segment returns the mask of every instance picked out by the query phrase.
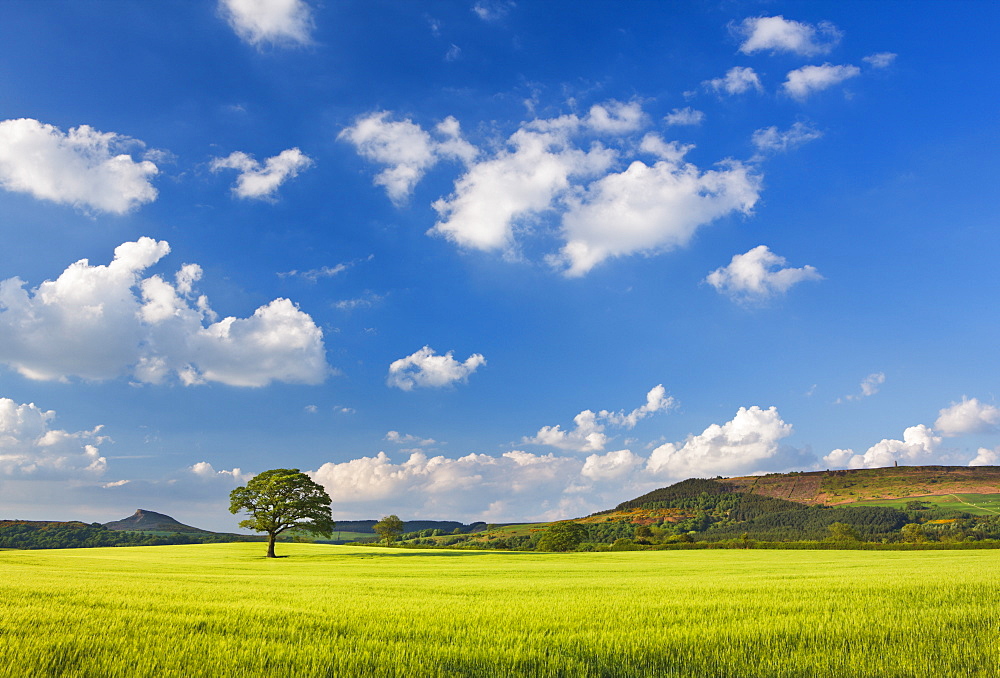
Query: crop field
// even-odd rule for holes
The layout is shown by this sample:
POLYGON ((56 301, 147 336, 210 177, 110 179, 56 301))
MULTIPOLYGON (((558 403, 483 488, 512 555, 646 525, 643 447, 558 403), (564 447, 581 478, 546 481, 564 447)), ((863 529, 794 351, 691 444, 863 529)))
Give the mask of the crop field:
POLYGON ((996 676, 1000 658, 1000 551, 934 551, 910 552, 725 550, 547 554, 539 553, 409 550, 303 544, 278 544, 279 559, 265 560, 261 543, 0 552, 0 676, 123 676, 530 676, 851 677, 996 676))

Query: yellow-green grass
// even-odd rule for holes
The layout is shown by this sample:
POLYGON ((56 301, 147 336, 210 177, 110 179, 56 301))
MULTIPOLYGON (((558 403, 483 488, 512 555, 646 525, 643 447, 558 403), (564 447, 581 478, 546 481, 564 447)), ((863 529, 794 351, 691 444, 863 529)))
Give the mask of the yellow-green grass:
POLYGON ((961 511, 976 515, 1000 515, 1000 494, 985 494, 959 493, 957 494, 916 496, 894 499, 879 499, 854 502, 848 505, 883 506, 902 509, 909 503, 915 501, 925 502, 933 508, 961 511))
POLYGON ((279 560, 266 560, 260 543, 2 552, 0 558, 0 676, 145 676, 571 676, 812 677, 995 676, 1000 662, 1000 551, 889 552, 725 550, 546 554, 538 553, 399 550, 306 544, 278 544, 279 560))

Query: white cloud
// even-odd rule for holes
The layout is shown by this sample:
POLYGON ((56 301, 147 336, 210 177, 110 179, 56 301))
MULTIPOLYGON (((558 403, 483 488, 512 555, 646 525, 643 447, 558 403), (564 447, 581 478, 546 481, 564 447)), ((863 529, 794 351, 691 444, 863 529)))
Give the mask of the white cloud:
POLYGON ((838 43, 842 35, 836 27, 826 21, 815 26, 805 23, 785 19, 780 15, 771 17, 753 17, 745 19, 739 26, 734 27, 735 32, 746 39, 740 46, 740 51, 746 54, 767 50, 774 52, 785 51, 806 56, 827 53, 838 43))
POLYGON ((18 478, 37 479, 72 479, 101 476, 107 468, 106 458, 100 455, 99 446, 108 439, 99 434, 102 427, 98 426, 89 431, 70 432, 49 427, 57 415, 53 410, 45 411, 33 404, 19 404, 8 398, 0 398, 0 475, 18 478))
POLYGON ((885 382, 885 377, 884 373, 874 373, 867 376, 860 384, 862 396, 867 397, 876 394, 879 390, 880 385, 885 382))
POLYGON ((253 478, 256 474, 242 471, 240 468, 234 468, 230 470, 220 470, 216 471, 210 463, 202 461, 194 464, 187 469, 197 477, 203 480, 219 480, 234 486, 248 481, 253 478))
POLYGON ((386 434, 384 439, 389 442, 401 445, 411 445, 419 447, 423 447, 433 445, 438 442, 432 438, 423 439, 411 434, 402 434, 394 430, 389 430, 386 434))
POLYGON ((277 299, 257 309, 250 318, 228 317, 218 321, 205 296, 196 294, 192 285, 201 277, 201 268, 194 264, 183 265, 172 284, 158 275, 142 278, 144 272, 171 251, 167 242, 144 237, 118 246, 111 264, 92 266, 86 258, 69 266, 55 281, 46 281, 33 289, 25 289, 25 282, 15 277, 0 282, 0 360, 28 378, 42 380, 64 379, 74 376, 98 381, 127 375, 141 382, 160 383, 174 373, 186 384, 214 381, 236 386, 263 386, 273 381, 321 383, 329 372, 320 328, 288 299, 277 299))
POLYGON ((786 81, 782 85, 786 93, 796 99, 803 100, 811 94, 828 88, 860 74, 860 69, 852 65, 832 65, 827 63, 820 66, 810 65, 788 72, 786 81))
POLYGON ((211 171, 217 172, 223 169, 233 169, 240 172, 232 192, 240 198, 251 199, 274 200, 277 189, 287 180, 294 177, 314 164, 313 160, 304 154, 297 147, 282 151, 279 155, 268 158, 262 164, 249 155, 238 151, 231 154, 225 158, 215 158, 211 164, 211 171))
POLYGON ((327 463, 311 474, 315 480, 330 490, 335 516, 364 518, 392 511, 403 517, 479 520, 509 520, 511 515, 526 519, 544 520, 584 515, 605 504, 600 496, 588 497, 588 504, 566 494, 567 487, 579 478, 583 463, 580 459, 511 451, 498 456, 471 454, 455 459, 440 456, 428 457, 424 452, 412 452, 406 461, 396 464, 384 453, 340 463, 327 463))
POLYGON ((614 412, 603 410, 600 413, 601 418, 616 426, 630 429, 635 427, 639 421, 655 413, 668 410, 675 406, 675 399, 671 396, 667 396, 665 388, 661 384, 652 388, 646 395, 646 403, 626 414, 624 411, 614 412))
POLYGON ((389 368, 387 384, 409 392, 415 387, 442 387, 465 381, 482 365, 487 362, 481 354, 473 354, 463 362, 455 360, 452 352, 442 355, 436 355, 434 350, 427 345, 414 353, 392 362, 389 368))
POLYGON ((155 199, 158 193, 149 180, 159 172, 156 165, 148 160, 136 161, 126 152, 128 148, 142 148, 141 142, 113 133, 104 133, 84 124, 66 132, 30 118, 0 121, 0 185, 6 190, 30 194, 36 198, 107 213, 123 214, 155 199))
POLYGON ((676 108, 664 118, 665 125, 678 126, 699 125, 703 122, 705 115, 702 111, 693 109, 689 106, 682 109, 676 108))
POLYGON ((979 448, 976 457, 971 460, 968 464, 970 466, 987 466, 1000 465, 1000 447, 997 447, 992 450, 985 448, 979 448))
POLYGON ((733 67, 727 71, 724 77, 705 81, 701 84, 718 93, 724 92, 730 95, 742 94, 751 89, 761 92, 763 88, 758 74, 751 67, 733 67))
POLYGON ((752 136, 752 142, 759 152, 785 152, 808 142, 822 137, 822 132, 800 122, 796 122, 787 130, 781 131, 775 126, 756 130, 752 136))
POLYGON ((598 422, 596 413, 590 410, 584 410, 574 417, 575 428, 570 431, 563 430, 560 425, 542 427, 534 436, 524 438, 523 443, 549 446, 561 449, 581 452, 602 451, 609 439, 603 432, 605 426, 598 422))
POLYGON ((390 112, 382 111, 358 118, 354 125, 341 131, 337 138, 351 142, 362 157, 388 167, 376 176, 374 183, 384 187, 391 200, 397 205, 405 202, 422 176, 442 158, 455 158, 469 164, 476 157, 477 150, 462 138, 459 123, 455 118, 449 117, 437 125, 435 130, 440 140, 435 139, 418 125, 407 119, 400 121, 389 121, 390 112))
POLYGON ((883 372, 869 374, 860 382, 860 393, 847 395, 842 398, 838 398, 836 402, 840 403, 844 401, 853 401, 874 395, 879 392, 880 386, 885 383, 886 378, 883 372))
POLYGON ((849 449, 836 449, 822 459, 831 466, 845 466, 849 468, 877 468, 891 466, 897 461, 922 463, 927 461, 937 449, 942 439, 929 428, 922 424, 905 429, 902 440, 884 439, 871 447, 863 455, 855 453, 849 449))
POLYGON ((775 407, 764 410, 757 406, 741 407, 732 420, 722 425, 712 424, 702 434, 689 436, 683 443, 667 443, 656 448, 649 457, 646 468, 651 473, 672 478, 705 477, 720 474, 732 475, 762 470, 763 466, 779 457, 780 453, 779 441, 792 433, 792 426, 783 421, 775 407))
POLYGON ((302 0, 219 0, 219 10, 240 38, 249 44, 259 47, 266 43, 281 45, 306 45, 310 43, 313 26, 311 7, 302 0))
MULTIPOLYGON (((461 157, 467 162, 467 171, 455 181, 453 193, 432 203, 439 220, 427 233, 444 237, 460 247, 519 256, 521 243, 532 235, 550 235, 557 220, 564 246, 544 258, 568 276, 581 276, 606 259, 638 253, 657 254, 685 245, 698 228, 733 212, 749 213, 758 198, 761 180, 756 168, 729 159, 719 163, 716 169, 702 170, 682 158, 693 146, 665 141, 654 133, 635 139, 649 121, 638 102, 623 103, 614 100, 593 106, 583 118, 573 114, 525 122, 491 153, 480 153, 463 141, 461 157), (659 158, 652 166, 636 160, 622 171, 613 171, 621 159, 638 151, 659 158)), ((410 121, 388 122, 389 112, 364 117, 340 135, 354 143, 363 157, 391 166, 376 177, 397 203, 408 195, 416 181, 444 153, 429 133, 410 121)), ((458 121, 448 118, 448 134, 458 140, 458 121)))
POLYGON ((665 387, 657 385, 647 393, 645 404, 629 412, 602 410, 596 413, 588 409, 581 412, 574 417, 574 430, 563 430, 560 425, 542 427, 534 436, 523 438, 522 443, 550 446, 560 449, 581 452, 593 452, 602 451, 610 438, 604 433, 606 425, 628 429, 634 428, 639 421, 657 412, 665 411, 675 406, 674 398, 666 395, 665 387))
POLYGON ((584 191, 567 199, 570 208, 563 218, 563 235, 566 242, 558 255, 549 259, 553 264, 564 267, 564 274, 570 277, 582 276, 604 260, 640 252, 649 254, 669 251, 686 245, 700 227, 734 212, 748 214, 759 197, 760 179, 749 166, 733 161, 723 164, 716 170, 701 171, 693 164, 662 160, 651 166, 636 160, 625 171, 608 175, 594 182, 584 191))
POLYGON ((593 454, 588 456, 580 472, 582 476, 594 480, 618 480, 627 477, 644 464, 645 459, 626 449, 610 452, 604 455, 593 454))
POLYGON ((583 122, 589 128, 599 134, 610 134, 619 135, 637 131, 643 128, 647 121, 647 117, 638 102, 625 103, 612 100, 603 104, 597 104, 592 107, 583 122))
POLYGON ((704 279, 718 291, 737 301, 762 301, 785 293, 793 286, 803 281, 823 279, 813 266, 807 265, 801 268, 782 267, 786 263, 786 259, 770 251, 767 246, 760 245, 743 254, 734 255, 729 265, 716 269, 704 279))
POLYGON ((552 208, 554 200, 572 187, 571 179, 591 176, 605 172, 614 160, 615 153, 597 143, 585 152, 570 145, 569 132, 579 129, 580 121, 571 115, 561 119, 539 121, 521 128, 510 137, 507 146, 491 158, 472 165, 466 174, 456 181, 454 194, 432 203, 440 218, 429 233, 443 236, 460 246, 482 250, 505 249, 511 247, 516 226, 526 227, 526 222, 552 208))
POLYGON ((677 141, 666 142, 662 137, 654 133, 648 133, 642 139, 639 147, 641 151, 652 155, 661 160, 676 164, 682 163, 684 156, 695 147, 693 144, 682 144, 677 141))
POLYGON ((994 432, 1000 427, 1000 408, 979 401, 975 398, 970 399, 963 397, 962 401, 939 411, 939 416, 934 425, 935 429, 945 436, 955 436, 967 434, 994 432))
POLYGON ((898 55, 890 52, 881 52, 863 58, 862 60, 877 69, 887 68, 894 62, 898 55))

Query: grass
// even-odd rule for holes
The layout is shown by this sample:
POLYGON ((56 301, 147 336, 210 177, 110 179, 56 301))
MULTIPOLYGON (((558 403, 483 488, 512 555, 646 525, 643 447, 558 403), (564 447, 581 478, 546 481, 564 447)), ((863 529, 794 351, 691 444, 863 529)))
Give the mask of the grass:
POLYGON ((260 543, 7 552, 0 553, 0 676, 485 676, 627 676, 758 677, 993 676, 999 663, 1000 551, 894 552, 810 551, 717 551, 544 554, 540 553, 396 550, 303 544, 279 544, 279 560, 266 560, 260 543))

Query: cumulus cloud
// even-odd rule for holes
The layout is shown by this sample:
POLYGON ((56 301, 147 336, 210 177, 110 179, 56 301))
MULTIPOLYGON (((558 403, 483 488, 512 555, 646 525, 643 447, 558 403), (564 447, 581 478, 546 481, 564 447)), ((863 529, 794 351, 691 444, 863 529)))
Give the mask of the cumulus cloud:
POLYGON ((34 404, 20 404, 9 398, 0 398, 0 475, 14 478, 47 480, 60 479, 95 478, 104 473, 107 467, 106 458, 100 454, 99 446, 108 439, 100 434, 102 425, 88 431, 70 432, 50 426, 57 415, 54 410, 42 410, 34 404))
POLYGON ((273 200, 278 188, 287 180, 294 177, 314 164, 313 160, 304 154, 296 147, 281 152, 279 155, 268 158, 262 164, 246 153, 237 151, 224 158, 215 158, 211 164, 211 169, 214 173, 224 169, 233 169, 240 172, 233 190, 235 196, 245 199, 273 200))
POLYGON ((770 153, 785 152, 808 142, 822 137, 822 132, 803 123, 797 122, 785 131, 779 131, 777 127, 773 126, 756 130, 752 136, 752 143, 762 153, 770 153))
POLYGON ((391 121, 389 112, 381 111, 358 118, 353 125, 341 131, 337 138, 352 143, 362 157, 388 167, 375 176, 374 183, 385 188, 390 199, 397 205, 405 202, 422 176, 441 159, 458 159, 469 164, 477 154, 476 148, 463 139, 458 121, 452 117, 447 118, 435 127, 436 139, 410 119, 391 121))
POLYGON ((705 115, 702 111, 694 109, 690 107, 686 107, 682 109, 678 108, 673 109, 669 114, 664 117, 665 124, 673 126, 683 126, 698 125, 703 122, 705 115))
POLYGON ((0 121, 0 186, 9 191, 27 193, 36 198, 112 214, 123 214, 155 199, 158 193, 149 180, 159 172, 157 166, 149 160, 136 161, 126 152, 129 148, 142 150, 141 142, 113 133, 100 132, 87 125, 81 125, 64 133, 57 127, 28 118, 0 121))
POLYGON ((717 269, 708 275, 705 280, 719 292, 737 301, 762 301, 785 293, 793 286, 801 282, 811 280, 819 280, 823 278, 813 266, 807 265, 801 268, 783 267, 787 262, 785 258, 771 252, 767 246, 760 245, 743 254, 734 255, 729 265, 717 269))
POLYGON ((598 421, 597 414, 590 410, 584 410, 574 417, 575 428, 571 430, 563 430, 560 425, 542 427, 534 436, 524 438, 523 443, 549 446, 561 449, 581 452, 598 451, 603 450, 608 438, 603 432, 605 426, 598 421))
POLYGON ((127 376, 144 383, 161 383, 174 373, 187 385, 213 381, 236 386, 263 386, 273 381, 319 384, 328 375, 322 332, 310 317, 288 299, 278 299, 258 308, 250 318, 217 318, 206 297, 195 292, 194 285, 203 272, 197 264, 183 264, 172 282, 158 275, 143 278, 143 273, 170 252, 169 243, 145 237, 118 246, 111 264, 92 266, 86 258, 69 266, 55 281, 49 280, 32 289, 25 289, 25 282, 16 277, 0 281, 0 360, 26 377, 39 380, 64 380, 69 377, 101 380, 127 376))
POLYGON ((691 435, 682 443, 667 443, 654 449, 647 462, 646 468, 651 473, 674 478, 703 477, 721 474, 734 475, 762 470, 763 466, 779 457, 782 451, 778 442, 792 433, 792 425, 783 422, 775 406, 765 410, 755 405, 749 408, 741 407, 732 420, 721 425, 713 424, 698 435, 691 435))
POLYGON ((902 440, 884 439, 871 447, 863 454, 856 454, 850 449, 836 449, 822 459, 830 466, 845 466, 852 469, 863 468, 877 468, 891 466, 896 462, 924 463, 933 456, 941 442, 941 437, 935 436, 933 430, 922 424, 905 429, 902 440))
POLYGON ((976 457, 971 460, 968 464, 970 466, 985 466, 1000 465, 1000 447, 997 447, 991 450, 987 448, 979 448, 976 457))
POLYGON ((435 351, 426 345, 416 352, 404 358, 396 360, 390 364, 387 381, 388 385, 408 392, 416 387, 426 387, 439 388, 467 381, 468 377, 487 362, 482 354, 473 354, 463 362, 455 360, 452 352, 442 355, 436 355, 435 351))
POLYGON ((865 397, 869 397, 878 393, 881 385, 885 383, 886 378, 884 373, 880 372, 870 374, 863 379, 859 385, 860 389, 860 393, 847 395, 842 398, 838 398, 837 403, 859 400, 865 397))
POLYGON ((733 67, 727 71, 724 77, 704 81, 702 85, 718 93, 724 92, 730 95, 742 94, 752 89, 759 92, 763 91, 763 87, 757 73, 751 67, 733 67))
MULTIPOLYGON (((525 122, 501 144, 484 153, 464 144, 461 155, 468 169, 455 181, 452 193, 431 203, 439 218, 428 234, 444 237, 460 247, 519 256, 521 243, 530 236, 552 234, 552 222, 558 222, 557 232, 564 245, 544 258, 567 276, 581 276, 606 259, 639 253, 652 255, 685 245, 698 228, 733 212, 748 214, 759 197, 761 179, 756 168, 731 160, 721 161, 715 169, 703 170, 683 159, 692 146, 666 141, 653 133, 638 137, 649 121, 639 102, 611 101, 593 105, 585 116, 571 114, 525 122), (638 151, 659 158, 652 166, 641 161, 621 162, 638 151)), ((414 184, 443 154, 432 135, 411 121, 389 122, 389 112, 364 117, 341 135, 356 145, 361 156, 391 166, 376 177, 397 203, 410 194, 414 184)), ((449 118, 456 139, 459 123, 449 118)))
POLYGON ((239 37, 247 43, 259 47, 267 43, 284 46, 305 45, 311 43, 311 35, 313 27, 312 11, 309 5, 302 0, 219 0, 219 10, 239 37))
POLYGON ((662 159, 651 166, 636 160, 623 172, 610 174, 592 183, 585 191, 567 198, 568 210, 563 218, 563 236, 566 243, 550 261, 570 277, 582 276, 607 259, 640 252, 649 254, 666 252, 686 245, 700 227, 732 213, 748 214, 759 199, 760 179, 749 166, 735 161, 721 164, 718 169, 702 171, 692 164, 662 159))
POLYGON ((602 451, 610 439, 604 432, 607 425, 618 428, 633 429, 639 421, 657 412, 665 411, 675 406, 676 402, 672 396, 668 396, 662 384, 654 387, 647 394, 645 404, 629 412, 602 410, 595 412, 588 409, 581 412, 574 417, 574 429, 565 431, 560 425, 544 426, 533 436, 523 438, 522 443, 550 446, 560 449, 581 452, 593 452, 602 451))
POLYGON ((625 103, 612 100, 603 104, 593 105, 582 123, 591 130, 599 134, 625 134, 637 131, 643 128, 647 120, 646 114, 642 111, 641 104, 634 102, 625 103))
POLYGON ((396 464, 384 453, 339 463, 327 463, 311 474, 315 480, 330 490, 336 516, 367 517, 375 511, 430 518, 480 520, 509 519, 510 514, 538 520, 563 518, 592 512, 591 504, 573 500, 565 495, 569 478, 579 478, 583 462, 578 459, 513 451, 497 456, 470 454, 456 459, 439 456, 430 457, 419 451, 411 453, 406 461, 396 464))
POLYGON ((838 43, 842 36, 841 32, 833 25, 827 22, 815 25, 785 19, 782 15, 768 17, 753 17, 745 19, 742 23, 733 27, 734 32, 745 39, 739 48, 742 53, 749 54, 766 50, 773 52, 784 51, 806 56, 828 53, 838 43))
POLYGON ((627 449, 609 452, 604 455, 593 454, 588 456, 580 472, 582 476, 592 480, 619 480, 627 477, 644 464, 645 459, 633 453, 627 449))
POLYGON ((939 416, 934 425, 935 429, 945 436, 994 432, 1000 428, 1000 408, 979 401, 975 398, 970 399, 963 397, 962 401, 939 411, 939 416))
POLYGON ((862 60, 877 69, 887 68, 894 62, 898 55, 890 52, 881 52, 863 58, 862 60))
POLYGON ((526 227, 530 220, 553 208, 554 199, 571 188, 573 179, 589 177, 605 172, 614 160, 615 153, 597 143, 585 152, 571 145, 570 132, 579 128, 580 122, 574 115, 521 128, 509 138, 507 145, 491 158, 472 165, 466 174, 456 181, 453 194, 432 203, 440 218, 429 233, 442 236, 463 247, 482 250, 508 249, 512 244, 516 226, 526 227))
POLYGON ((832 65, 827 63, 819 66, 810 65, 788 72, 786 79, 782 86, 785 92, 790 96, 796 99, 803 100, 813 93, 824 90, 860 74, 860 69, 852 65, 832 65))

